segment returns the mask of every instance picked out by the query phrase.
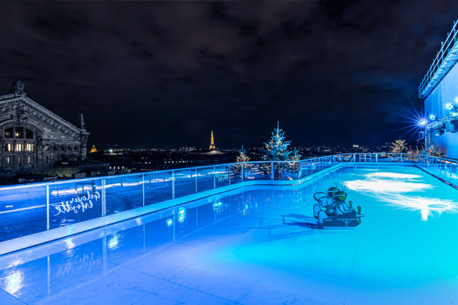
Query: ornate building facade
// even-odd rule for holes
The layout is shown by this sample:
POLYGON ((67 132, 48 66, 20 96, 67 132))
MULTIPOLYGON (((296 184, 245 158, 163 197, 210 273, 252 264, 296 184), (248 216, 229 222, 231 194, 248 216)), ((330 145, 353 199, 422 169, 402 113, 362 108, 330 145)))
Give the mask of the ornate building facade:
POLYGON ((66 160, 73 161, 86 158, 87 148, 87 142, 89 134, 84 125, 84 119, 81 114, 78 121, 78 127, 65 120, 26 96, 24 83, 20 81, 15 81, 10 94, 0 96, 0 141, 1 145, 0 162, 1 175, 9 175, 21 173, 36 173, 43 172, 43 169, 50 168, 57 162, 66 160))

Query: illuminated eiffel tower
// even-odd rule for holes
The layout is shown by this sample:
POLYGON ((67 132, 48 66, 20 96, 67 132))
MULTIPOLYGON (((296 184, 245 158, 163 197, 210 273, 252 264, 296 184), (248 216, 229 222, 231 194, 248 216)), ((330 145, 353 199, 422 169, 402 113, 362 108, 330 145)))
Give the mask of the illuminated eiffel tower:
POLYGON ((216 148, 214 142, 213 129, 211 132, 211 144, 210 142, 209 150, 215 150, 216 148))

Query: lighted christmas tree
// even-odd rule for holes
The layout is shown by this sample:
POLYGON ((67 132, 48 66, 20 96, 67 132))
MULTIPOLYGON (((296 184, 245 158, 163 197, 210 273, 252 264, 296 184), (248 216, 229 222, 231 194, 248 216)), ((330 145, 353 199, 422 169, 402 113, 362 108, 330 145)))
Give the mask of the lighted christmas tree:
POLYGON ((289 160, 292 152, 287 149, 291 143, 290 141, 286 141, 284 136, 285 132, 279 128, 279 124, 277 121, 277 128, 275 128, 269 141, 264 143, 265 147, 262 151, 263 153, 263 160, 270 161, 285 161, 289 160))
POLYGON ((292 152, 292 154, 290 158, 291 161, 299 161, 301 157, 301 155, 300 155, 298 150, 296 149, 295 148, 292 152))
POLYGON ((406 145, 406 141, 404 140, 397 140, 391 144, 391 148, 390 152, 393 153, 403 153, 407 151, 408 149, 408 147, 406 145))
POLYGON ((441 157, 442 154, 441 153, 438 148, 433 145, 431 145, 429 149, 426 150, 427 155, 437 157, 441 157))
POLYGON ((250 160, 250 158, 246 155, 246 151, 244 150, 243 145, 240 151, 239 151, 240 153, 236 160, 236 162, 240 163, 245 162, 251 161, 250 160))

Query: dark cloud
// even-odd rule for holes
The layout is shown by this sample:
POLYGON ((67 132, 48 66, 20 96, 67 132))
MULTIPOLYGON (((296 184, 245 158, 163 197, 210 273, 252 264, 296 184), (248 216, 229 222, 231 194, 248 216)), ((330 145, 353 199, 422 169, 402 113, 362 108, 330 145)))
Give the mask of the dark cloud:
POLYGON ((0 62, 0 88, 6 93, 12 80, 19 78, 26 80, 28 96, 74 123, 80 110, 85 114, 87 127, 91 130, 90 143, 117 143, 137 147, 182 146, 188 145, 207 146, 209 130, 214 129, 218 144, 223 147, 261 145, 278 119, 295 145, 372 143, 393 140, 402 132, 396 130, 402 126, 398 114, 412 103, 417 105, 417 87, 458 12, 458 6, 452 1, 284 1, 250 2, 4 2, 0 4, 0 35, 2 39, 0 62))

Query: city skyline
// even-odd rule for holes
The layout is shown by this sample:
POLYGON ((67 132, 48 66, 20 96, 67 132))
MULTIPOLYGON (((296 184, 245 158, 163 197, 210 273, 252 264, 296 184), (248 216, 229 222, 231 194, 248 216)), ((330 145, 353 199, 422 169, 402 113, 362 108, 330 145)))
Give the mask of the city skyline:
POLYGON ((404 133, 406 109, 421 108, 416 96, 418 85, 458 11, 452 2, 416 2, 413 7, 411 1, 364 3, 320 1, 306 2, 221 3, 217 2, 123 3, 68 2, 48 4, 2 2, 3 26, 0 33, 8 43, 2 46, 1 94, 7 93, 13 80, 20 79, 25 82, 28 96, 74 124, 80 112, 84 114, 87 128, 91 132, 89 143, 115 143, 129 147, 155 147, 208 146, 208 132, 214 129, 216 145, 224 147, 262 146, 279 120, 293 146, 366 144, 375 145, 392 141, 404 133))

